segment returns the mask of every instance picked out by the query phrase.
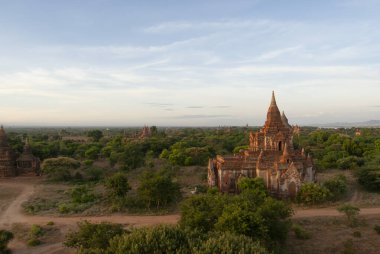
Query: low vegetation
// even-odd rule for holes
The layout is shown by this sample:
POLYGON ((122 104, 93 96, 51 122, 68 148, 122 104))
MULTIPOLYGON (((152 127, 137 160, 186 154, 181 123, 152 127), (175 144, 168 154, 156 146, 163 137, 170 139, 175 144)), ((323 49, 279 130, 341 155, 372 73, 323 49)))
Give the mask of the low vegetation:
POLYGON ((9 231, 5 230, 0 230, 0 253, 2 254, 6 254, 11 253, 7 246, 8 244, 14 237, 13 233, 9 231))

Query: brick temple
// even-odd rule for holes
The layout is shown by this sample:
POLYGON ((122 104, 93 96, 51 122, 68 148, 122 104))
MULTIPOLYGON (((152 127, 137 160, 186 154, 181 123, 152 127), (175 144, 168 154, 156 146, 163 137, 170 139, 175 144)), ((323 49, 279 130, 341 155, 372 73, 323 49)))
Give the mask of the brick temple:
POLYGON ((264 126, 258 131, 254 133, 250 132, 249 139, 250 141, 248 150, 241 150, 238 155, 228 156, 217 155, 217 157, 209 160, 208 173, 208 185, 212 187, 216 186, 221 192, 228 193, 233 193, 237 192, 237 183, 240 177, 261 177, 264 181, 267 188, 272 195, 280 197, 295 197, 302 183, 315 181, 315 170, 311 156, 305 154, 304 149, 294 149, 293 144, 293 136, 299 133, 300 129, 297 125, 293 127, 289 124, 284 112, 280 114, 273 91, 271 101, 264 126))
POLYGON ((0 131, 0 177, 11 177, 21 175, 40 175, 40 162, 39 158, 35 157, 32 153, 28 140, 26 140, 22 154, 16 157, 16 155, 11 147, 8 142, 7 136, 2 125, 0 131))

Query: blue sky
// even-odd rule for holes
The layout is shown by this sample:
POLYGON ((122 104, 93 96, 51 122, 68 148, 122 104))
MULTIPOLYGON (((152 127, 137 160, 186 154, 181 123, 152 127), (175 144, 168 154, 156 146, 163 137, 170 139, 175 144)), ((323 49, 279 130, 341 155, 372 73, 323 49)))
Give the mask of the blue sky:
POLYGON ((286 112, 291 123, 298 124, 363 121, 380 118, 380 0, 301 1, 259 0, 244 1, 204 0, 178 1, 44 0, 0 0, 0 121, 6 125, 118 125, 133 126, 146 124, 164 126, 262 125, 269 105, 271 90, 275 90, 279 107, 286 112))

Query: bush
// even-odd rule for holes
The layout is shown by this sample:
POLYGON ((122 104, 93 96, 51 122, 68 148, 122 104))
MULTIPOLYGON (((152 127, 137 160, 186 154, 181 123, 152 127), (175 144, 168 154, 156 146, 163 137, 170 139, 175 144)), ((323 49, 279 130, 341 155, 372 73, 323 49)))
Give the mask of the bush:
POLYGON ((380 225, 375 225, 374 229, 377 233, 378 234, 380 235, 380 225))
POLYGON ((131 188, 129 184, 127 175, 124 173, 119 172, 106 179, 105 184, 105 186, 109 194, 109 196, 114 197, 124 197, 131 188))
POLYGON ((40 245, 42 243, 41 240, 35 238, 31 238, 33 239, 29 239, 27 242, 27 245, 32 247, 40 245))
POLYGON ((81 204, 82 203, 86 203, 95 201, 96 197, 94 194, 90 193, 90 189, 86 186, 82 185, 83 186, 78 186, 73 188, 70 190, 70 194, 72 201, 72 202, 81 204))
POLYGON ((11 253, 9 249, 7 247, 8 244, 14 237, 13 233, 9 231, 5 230, 0 230, 0 253, 3 254, 11 253))
POLYGON ((45 159, 41 165, 42 173, 47 175, 49 179, 57 181, 68 181, 73 179, 74 177, 75 169, 79 168, 80 166, 80 162, 74 159, 67 157, 57 157, 59 158, 55 158, 45 159))
POLYGON ((358 181, 363 187, 369 191, 373 191, 378 192, 380 191, 380 169, 364 168, 362 168, 357 171, 358 181))
POLYGON ((216 253, 221 254, 233 254, 237 253, 242 254, 252 254, 250 253, 259 254, 264 254, 269 253, 265 248, 261 246, 259 242, 255 242, 253 239, 243 235, 235 235, 228 232, 218 233, 212 235, 207 239, 197 248, 192 252, 195 254, 212 254, 216 253))
POLYGON ((338 175, 323 183, 323 186, 327 188, 330 192, 332 194, 331 197, 332 200, 337 200, 344 196, 347 192, 347 180, 345 176, 343 175, 338 175))
POLYGON ((292 230, 293 230, 296 236, 296 238, 306 240, 306 239, 310 239, 311 237, 310 233, 305 230, 301 225, 297 224, 293 224, 292 226, 292 230))
POLYGON ((161 207, 176 201, 181 197, 180 187, 178 183, 174 182, 169 172, 165 170, 158 171, 160 172, 155 172, 145 171, 142 175, 140 179, 140 185, 138 188, 137 192, 140 199, 143 200, 149 210, 152 204, 158 209, 161 207))
POLYGON ((353 226, 351 227, 357 226, 358 222, 358 220, 357 216, 359 215, 360 209, 360 208, 353 206, 349 204, 345 204, 337 208, 338 211, 345 214, 348 220, 350 226, 353 226))
POLYGON ((332 195, 330 191, 325 187, 315 183, 304 183, 301 187, 297 195, 297 201, 304 204, 311 205, 319 204, 325 202, 330 199, 332 195))
POLYGON ((353 231, 353 236, 357 238, 360 238, 362 235, 360 231, 355 231, 354 233, 353 231))
POLYGON ((109 244, 109 240, 116 236, 124 233, 125 232, 121 224, 113 224, 104 222, 97 224, 92 224, 86 220, 82 222, 78 222, 78 231, 72 231, 66 235, 66 240, 65 238, 64 244, 66 247, 86 250, 97 249, 104 249, 108 248, 109 244))
POLYGON ((34 224, 31 227, 29 235, 30 235, 30 238, 35 238, 43 236, 45 232, 44 231, 42 227, 38 225, 34 224))
POLYGON ((165 253, 168 254, 175 253, 182 254, 191 253, 187 236, 185 232, 178 227, 165 225, 161 225, 153 227, 136 229, 131 232, 116 237, 110 241, 110 245, 109 252, 115 254, 125 254, 123 253, 138 254, 165 253))
POLYGON ((49 221, 49 223, 48 221, 46 225, 51 226, 53 226, 55 223, 53 221, 49 221))

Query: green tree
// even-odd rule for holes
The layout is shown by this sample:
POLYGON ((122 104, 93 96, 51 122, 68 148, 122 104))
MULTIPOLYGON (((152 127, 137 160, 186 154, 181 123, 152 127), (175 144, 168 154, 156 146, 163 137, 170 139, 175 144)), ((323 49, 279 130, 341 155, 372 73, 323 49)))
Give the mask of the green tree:
POLYGON ((186 233, 178 227, 165 225, 156 226, 147 228, 134 229, 130 232, 114 238, 110 241, 109 253, 118 254, 130 253, 131 254, 180 254, 191 254, 191 252, 186 233))
POLYGON ((347 193, 347 180, 345 176, 341 174, 340 174, 324 182, 323 185, 325 187, 329 190, 331 194, 331 198, 334 200, 337 200, 347 193))
POLYGON ((59 158, 55 158, 45 159, 42 164, 41 169, 42 169, 42 173, 47 175, 51 180, 64 181, 71 180, 74 176, 76 168, 77 170, 80 166, 80 162, 74 159, 66 157, 57 157, 59 158))
POLYGON ((297 194, 297 201, 308 205, 312 205, 319 204, 325 202, 330 199, 332 195, 330 191, 325 187, 315 183, 304 183, 297 194))
POLYGON ((131 188, 129 184, 127 175, 123 173, 119 172, 109 177, 105 180, 105 186, 110 196, 118 198, 123 198, 131 188))
POLYGON ((192 196, 186 199, 182 202, 180 207, 181 211, 181 218, 179 224, 184 228, 206 232, 213 230, 218 219, 223 210, 224 206, 227 201, 228 197, 223 197, 220 195, 202 194, 192 196))
POLYGON ((180 195, 181 196, 179 184, 173 181, 171 176, 166 170, 160 170, 162 171, 154 172, 146 171, 141 175, 140 180, 140 185, 137 191, 138 195, 146 204, 149 209, 152 204, 159 208, 179 199, 180 195))
POLYGON ((103 132, 99 130, 92 130, 88 132, 87 136, 91 138, 96 142, 98 142, 103 136, 103 132))
POLYGON ((377 166, 375 167, 364 167, 358 170, 357 172, 358 182, 366 189, 370 191, 380 192, 380 169, 377 168, 377 166))
POLYGON ((350 226, 357 226, 358 222, 358 220, 357 216, 359 215, 360 209, 360 208, 353 206, 349 204, 344 204, 337 208, 338 211, 345 214, 349 223, 350 226))
POLYGON ((194 254, 216 254, 214 253, 223 254, 270 254, 265 248, 261 246, 259 242, 255 242, 252 238, 242 235, 235 235, 228 232, 222 233, 214 233, 207 239, 197 248, 195 248, 194 254))
POLYGON ((110 239, 114 237, 122 234, 125 232, 121 224, 113 224, 104 222, 97 224, 93 224, 85 220, 86 221, 78 222, 78 230, 69 232, 66 236, 64 243, 65 246, 69 248, 74 248, 80 250, 90 250, 95 251, 90 253, 94 253, 96 251, 104 250, 108 248, 110 239))

